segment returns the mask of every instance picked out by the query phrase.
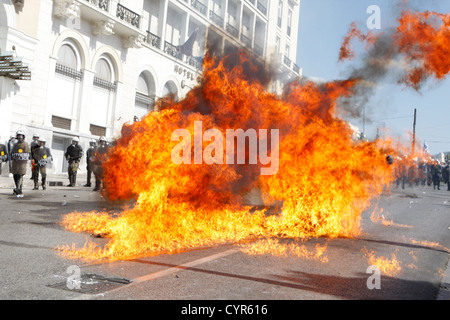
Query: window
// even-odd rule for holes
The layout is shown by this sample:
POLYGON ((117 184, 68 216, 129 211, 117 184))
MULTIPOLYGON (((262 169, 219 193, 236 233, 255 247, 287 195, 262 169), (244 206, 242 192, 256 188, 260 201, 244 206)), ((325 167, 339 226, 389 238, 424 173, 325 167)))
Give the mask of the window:
POLYGON ((292 10, 289 9, 288 13, 287 22, 287 35, 289 36, 291 35, 291 31, 292 17, 292 10))
POLYGON ((67 42, 61 46, 58 52, 58 60, 56 64, 55 72, 66 77, 75 79, 80 80, 82 75, 78 68, 79 62, 78 64, 78 59, 76 51, 74 46, 71 42, 67 42))
POLYGON ((62 45, 58 52, 58 63, 75 70, 77 70, 77 65, 78 65, 77 61, 77 57, 75 51, 72 47, 72 46, 66 43, 62 45))
POLYGON ((95 67, 95 74, 93 84, 93 89, 91 95, 90 122, 90 130, 92 135, 106 135, 106 129, 110 123, 113 112, 113 106, 116 87, 116 79, 114 65, 109 55, 104 53, 97 61, 95 67))
POLYGON ((103 80, 111 82, 112 76, 111 68, 110 67, 108 62, 103 58, 101 60, 100 58, 96 65, 96 77, 97 77, 103 80))
POLYGON ((279 1, 278 10, 278 18, 277 23, 278 27, 280 27, 281 29, 282 23, 282 16, 283 6, 283 2, 281 1, 279 1))
POLYGON ((110 91, 115 91, 116 86, 114 82, 113 68, 111 63, 109 59, 105 56, 101 58, 97 61, 96 68, 96 73, 94 79, 94 86, 98 87, 103 88, 110 91))
POLYGON ((136 88, 134 115, 141 120, 149 111, 153 111, 154 109, 155 96, 154 91, 154 83, 152 75, 147 71, 143 71, 139 76, 137 81, 136 88))
POLYGON ((74 40, 67 38, 62 43, 58 50, 53 83, 52 88, 52 93, 49 98, 50 113, 56 118, 52 118, 52 123, 54 127, 70 130, 71 124, 70 122, 77 121, 80 97, 80 90, 82 79, 82 74, 81 67, 82 63, 80 51, 78 45, 74 40), (64 121, 59 121, 62 119, 68 119, 64 121))
POLYGON ((279 36, 276 36, 276 53, 280 53, 281 49, 280 51, 281 47, 281 40, 279 36))

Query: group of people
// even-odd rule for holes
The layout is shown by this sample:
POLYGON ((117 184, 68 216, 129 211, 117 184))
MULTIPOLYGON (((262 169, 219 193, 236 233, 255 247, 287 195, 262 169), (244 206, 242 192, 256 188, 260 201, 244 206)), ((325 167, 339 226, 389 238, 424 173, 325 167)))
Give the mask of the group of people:
POLYGON ((433 189, 440 190, 441 182, 447 185, 447 190, 450 191, 450 161, 441 164, 436 160, 425 162, 423 161, 418 163, 414 162, 409 163, 400 161, 396 167, 395 173, 396 175, 396 183, 398 188, 401 185, 404 190, 406 183, 411 187, 414 185, 429 186, 433 185, 433 189))
MULTIPOLYGON (((23 180, 27 171, 28 161, 31 161, 31 170, 32 174, 31 178, 34 182, 34 186, 33 190, 39 190, 39 174, 41 177, 41 186, 44 191, 47 186, 47 166, 52 164, 53 158, 50 150, 46 145, 46 139, 34 133, 32 142, 29 144, 25 140, 26 136, 24 131, 20 130, 16 132, 16 136, 11 138, 7 145, 0 144, 0 175, 1 173, 1 162, 9 162, 10 166, 10 171, 13 176, 14 182, 13 194, 17 196, 22 196, 23 180)), ((83 186, 90 187, 92 172, 95 176, 95 186, 94 191, 98 191, 102 188, 103 178, 103 169, 102 164, 105 159, 108 148, 107 139, 101 136, 98 147, 96 140, 90 140, 90 147, 86 153, 87 173, 87 183, 83 186)), ((70 145, 65 152, 65 156, 68 163, 69 187, 76 187, 76 180, 80 162, 83 156, 83 150, 79 143, 79 138, 74 136, 70 145)))

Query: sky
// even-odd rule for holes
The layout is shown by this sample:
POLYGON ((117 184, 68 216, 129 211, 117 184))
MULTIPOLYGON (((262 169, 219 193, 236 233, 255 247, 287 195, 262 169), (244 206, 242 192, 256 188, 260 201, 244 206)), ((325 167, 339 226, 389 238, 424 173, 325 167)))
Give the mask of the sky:
MULTIPOLYGON (((344 63, 338 61, 339 50, 352 22, 356 22, 363 32, 368 32, 367 21, 371 15, 367 10, 370 5, 377 5, 380 9, 380 29, 374 32, 382 32, 388 28, 396 25, 396 18, 400 13, 397 4, 402 1, 384 0, 301 0, 299 24, 299 35, 296 62, 303 70, 303 77, 330 81, 348 78, 349 65, 357 63, 358 51, 356 51, 356 60, 344 63)), ((363 130, 368 138, 372 139, 376 136, 377 128, 387 128, 393 138, 400 137, 410 140, 414 122, 414 113, 416 109, 416 140, 423 145, 425 141, 432 155, 450 151, 450 76, 442 81, 429 80, 419 92, 401 85, 394 84, 387 81, 377 84, 377 88, 370 100, 364 107, 365 121, 359 118, 350 122, 363 130)), ((442 13, 450 13, 450 1, 444 0, 409 0, 408 8, 419 11, 436 11, 442 13)), ((359 48, 355 39, 351 48, 359 48)))

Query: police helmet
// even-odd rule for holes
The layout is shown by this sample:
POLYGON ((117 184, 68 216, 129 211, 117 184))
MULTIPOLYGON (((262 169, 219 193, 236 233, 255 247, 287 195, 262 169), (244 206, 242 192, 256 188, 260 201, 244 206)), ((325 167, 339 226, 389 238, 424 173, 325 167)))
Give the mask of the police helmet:
POLYGON ((34 135, 33 133, 33 138, 39 138, 40 136, 39 135, 35 133, 34 135))
POLYGON ((100 137, 99 141, 102 142, 102 141, 107 142, 107 141, 106 137, 102 136, 103 137, 100 137))
POLYGON ((22 130, 18 130, 16 133, 16 138, 20 135, 22 135, 25 139, 25 132, 22 130))
POLYGON ((79 142, 79 138, 77 137, 73 137, 72 140, 74 142, 79 142))
POLYGON ((44 137, 40 137, 39 140, 39 142, 44 142, 45 144, 46 140, 44 137))

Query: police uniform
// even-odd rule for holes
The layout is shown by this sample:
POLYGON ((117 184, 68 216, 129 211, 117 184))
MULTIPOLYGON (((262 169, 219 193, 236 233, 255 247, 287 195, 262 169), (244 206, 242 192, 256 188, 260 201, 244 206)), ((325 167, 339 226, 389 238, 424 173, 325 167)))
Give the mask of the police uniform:
POLYGON ((18 195, 22 194, 23 177, 26 173, 27 169, 27 163, 30 159, 30 155, 31 151, 28 143, 24 141, 25 137, 25 133, 18 133, 16 136, 23 135, 23 140, 18 139, 18 142, 13 145, 11 152, 11 159, 12 161, 11 172, 13 176, 15 184, 15 189, 13 190, 14 194, 18 195))
MULTIPOLYGON (((72 143, 67 149, 65 155, 66 158, 69 164, 68 168, 69 180, 70 184, 67 186, 74 187, 76 184, 76 180, 77 172, 79 167, 79 163, 82 157, 83 153, 82 147, 78 145, 78 143, 72 143)), ((77 140, 73 140, 73 141, 77 141, 78 142, 77 140)))
POLYGON ((7 148, 4 144, 0 144, 0 176, 2 173, 2 163, 8 161, 8 155, 7 148))
POLYGON ((31 180, 33 180, 34 179, 33 174, 35 166, 35 164, 33 156, 34 149, 38 148, 40 146, 39 141, 39 135, 35 134, 33 134, 33 139, 30 144, 31 156, 31 165, 32 175, 30 179, 31 180))
POLYGON ((95 154, 96 149, 95 140, 94 140, 90 142, 90 147, 86 152, 86 159, 87 167, 86 165, 87 173, 87 181, 86 185, 83 186, 87 187, 91 187, 91 180, 93 169, 93 162, 95 154))
POLYGON ((104 176, 103 164, 106 160, 106 158, 108 151, 108 147, 106 142, 106 138, 102 137, 101 136, 99 146, 96 148, 94 160, 94 173, 96 181, 94 191, 98 191, 101 187, 103 182, 103 174, 104 176))
MULTIPOLYGON (((38 190, 38 186, 39 174, 40 172, 42 179, 42 187, 45 191, 46 187, 46 166, 52 162, 52 157, 51 152, 49 148, 45 147, 45 145, 41 145, 33 150, 32 155, 34 162, 33 172, 34 188, 33 190, 38 190)), ((42 142, 46 143, 43 140, 42 142)))

